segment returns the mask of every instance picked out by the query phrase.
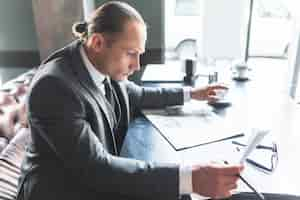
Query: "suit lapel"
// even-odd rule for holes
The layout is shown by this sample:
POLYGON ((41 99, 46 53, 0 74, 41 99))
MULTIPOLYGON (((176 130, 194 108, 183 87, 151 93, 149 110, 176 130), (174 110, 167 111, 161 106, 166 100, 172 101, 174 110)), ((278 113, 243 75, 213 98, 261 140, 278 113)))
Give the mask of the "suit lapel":
POLYGON ((81 58, 79 51, 80 42, 78 42, 72 44, 69 49, 71 57, 72 63, 72 68, 77 76, 80 83, 91 95, 97 103, 100 108, 104 114, 105 117, 108 122, 108 123, 112 133, 113 132, 114 122, 114 116, 112 113, 112 109, 111 107, 106 100, 104 95, 102 93, 96 86, 92 80, 81 58))

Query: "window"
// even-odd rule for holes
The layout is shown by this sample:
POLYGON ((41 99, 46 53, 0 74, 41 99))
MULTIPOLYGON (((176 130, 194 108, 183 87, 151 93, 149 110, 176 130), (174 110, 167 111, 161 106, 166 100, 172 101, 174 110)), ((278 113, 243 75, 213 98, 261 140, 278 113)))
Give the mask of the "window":
POLYGON ((200 21, 201 23, 201 16, 193 15, 194 16, 183 15, 179 15, 176 11, 176 0, 165 0, 165 21, 166 19, 165 26, 165 36, 166 58, 169 59, 176 59, 178 55, 175 51, 176 47, 180 46, 180 45, 184 40, 191 41, 191 40, 195 41, 198 36, 199 31, 201 26, 195 26, 195 24, 199 24, 200 21))
POLYGON ((288 2, 284 0, 253 0, 253 8, 251 30, 250 35, 249 56, 285 58, 287 57, 290 40, 291 33, 293 22, 291 13, 288 8, 287 4, 288 2))
MULTIPOLYGON (((249 58, 254 57, 275 58, 280 63, 286 62, 289 56, 289 51, 295 30, 296 23, 300 24, 300 14, 298 10, 300 6, 300 2, 295 0, 253 0, 252 20, 250 33, 249 54, 249 58), (277 59, 282 59, 282 62, 277 59)), ((203 10, 203 2, 211 2, 211 0, 199 0, 200 4, 198 6, 201 11, 199 16, 195 15, 191 16, 176 14, 176 6, 177 0, 165 0, 165 36, 166 58, 178 59, 178 55, 177 50, 182 48, 182 43, 186 44, 183 52, 187 52, 186 49, 190 50, 195 48, 195 42, 202 33, 202 18, 201 14, 203 10)), ((297 82, 296 98, 300 103, 300 81, 297 82)), ((249 8, 250 3, 245 3, 244 7, 246 15, 249 8)), ((233 6, 234 2, 228 0, 221 0, 233 6)), ((283 71, 287 70, 288 65, 286 64, 282 66, 283 71)), ((216 9, 220 5, 221 1, 216 1, 216 9)), ((282 83, 282 87, 288 88, 287 83, 282 83)), ((192 2, 192 0, 179 0, 182 2, 192 2)), ((282 74, 282 79, 284 79, 286 75, 282 74)), ((193 0, 194 3, 197 0, 193 0)), ((220 23, 224 23, 222 20, 220 23)))
POLYGON ((197 51, 198 55, 198 59, 205 61, 208 59, 224 59, 239 58, 244 55, 243 51, 244 47, 243 47, 246 34, 243 34, 246 19, 243 14, 247 11, 247 1, 223 0, 165 0, 165 20, 166 18, 165 27, 165 36, 167 55, 172 55, 174 57, 178 56, 176 51, 178 46, 182 45, 184 41, 188 41, 187 45, 191 45, 191 41, 196 41, 198 47, 197 51), (178 9, 178 5, 185 5, 181 7, 186 8, 187 12, 175 12, 183 9, 178 9), (226 21, 224 25, 224 17, 226 21))

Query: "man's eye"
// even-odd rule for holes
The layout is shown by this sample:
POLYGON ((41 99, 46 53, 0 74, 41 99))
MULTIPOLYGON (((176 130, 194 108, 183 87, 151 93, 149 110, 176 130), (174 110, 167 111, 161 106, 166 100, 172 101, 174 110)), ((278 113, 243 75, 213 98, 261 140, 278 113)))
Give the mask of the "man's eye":
POLYGON ((136 52, 132 52, 130 51, 126 53, 130 56, 136 56, 138 54, 136 52))

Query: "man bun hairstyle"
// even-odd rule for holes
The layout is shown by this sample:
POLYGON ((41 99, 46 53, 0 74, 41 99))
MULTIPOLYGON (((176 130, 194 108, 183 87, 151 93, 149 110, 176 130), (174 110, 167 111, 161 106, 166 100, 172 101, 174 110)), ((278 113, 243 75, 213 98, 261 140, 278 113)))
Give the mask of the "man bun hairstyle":
POLYGON ((88 34, 88 31, 87 26, 88 26, 87 22, 77 22, 73 24, 72 28, 72 32, 75 37, 83 41, 87 38, 88 34))
POLYGON ((146 26, 144 21, 142 17, 137 10, 132 7, 128 4, 124 2, 116 1, 110 1, 105 3, 94 11, 87 20, 86 22, 80 22, 74 23, 73 28, 72 26, 72 31, 75 37, 79 38, 81 40, 86 40, 89 35, 93 33, 102 33, 107 36, 114 37, 123 32, 124 26, 127 22, 131 20, 140 22, 146 26))

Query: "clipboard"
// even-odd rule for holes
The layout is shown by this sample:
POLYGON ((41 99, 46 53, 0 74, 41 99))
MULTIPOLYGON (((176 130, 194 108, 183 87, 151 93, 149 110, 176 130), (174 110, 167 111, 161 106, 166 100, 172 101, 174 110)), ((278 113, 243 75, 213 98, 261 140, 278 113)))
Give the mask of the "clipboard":
POLYGON ((149 111, 144 111, 145 116, 176 151, 180 151, 186 149, 196 147, 202 145, 213 143, 240 137, 245 136, 240 130, 236 129, 225 123, 225 120, 213 112, 211 107, 204 102, 192 100, 184 105, 183 107, 175 107, 172 109, 149 111))

